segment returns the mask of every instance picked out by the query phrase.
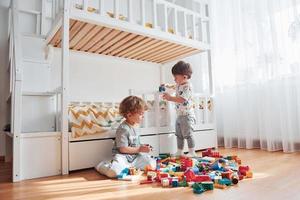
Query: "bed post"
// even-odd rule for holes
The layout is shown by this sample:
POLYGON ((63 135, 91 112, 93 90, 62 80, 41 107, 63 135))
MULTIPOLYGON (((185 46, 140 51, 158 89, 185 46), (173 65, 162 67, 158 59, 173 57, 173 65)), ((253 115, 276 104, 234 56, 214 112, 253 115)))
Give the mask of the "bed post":
POLYGON ((62 27, 63 25, 62 43, 62 63, 61 80, 62 90, 61 111, 61 118, 62 144, 61 142, 62 148, 62 174, 68 174, 69 172, 68 159, 69 161, 68 148, 69 143, 68 140, 68 95, 69 73, 69 17, 70 1, 68 0, 64 0, 63 16, 63 20, 62 27))
POLYGON ((19 25, 18 0, 12 0, 11 4, 12 12, 12 25, 13 41, 15 42, 14 47, 14 56, 13 60, 15 61, 14 66, 14 71, 15 75, 13 84, 12 93, 12 128, 11 132, 13 133, 13 178, 12 176, 13 182, 17 182, 21 180, 20 173, 20 142, 21 126, 22 120, 21 122, 22 110, 22 78, 23 74, 22 63, 21 38, 20 39, 19 25))

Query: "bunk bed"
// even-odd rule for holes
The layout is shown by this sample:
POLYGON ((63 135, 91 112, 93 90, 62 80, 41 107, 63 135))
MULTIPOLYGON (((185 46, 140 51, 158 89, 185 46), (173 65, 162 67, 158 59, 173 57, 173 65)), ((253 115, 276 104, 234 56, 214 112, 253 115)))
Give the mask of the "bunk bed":
MULTIPOLYGON (((20 156, 30 152, 20 152, 20 137, 37 137, 37 133, 22 135, 20 115, 21 109, 22 90, 17 75, 11 79, 15 83, 12 92, 12 128, 14 144, 14 158, 15 165, 13 173, 14 181, 57 174, 66 174, 70 171, 92 167, 103 159, 110 158, 114 137, 114 130, 110 127, 98 134, 75 137, 70 130, 70 106, 76 104, 82 106, 82 102, 74 102, 68 97, 69 83, 69 54, 70 50, 121 58, 160 64, 162 66, 172 61, 203 52, 208 53, 210 91, 206 94, 195 94, 195 103, 197 123, 195 127, 197 144, 196 150, 212 147, 217 148, 216 130, 213 100, 213 90, 210 57, 209 17, 209 2, 205 0, 197 0, 199 7, 198 12, 178 5, 171 1, 163 0, 117 0, 111 1, 99 0, 95 1, 89 0, 42 0, 46 2, 44 9, 51 7, 51 27, 49 32, 44 30, 43 25, 40 32, 47 32, 45 43, 49 48, 54 47, 61 48, 62 58, 61 87, 52 92, 43 93, 44 96, 54 96, 56 100, 56 120, 55 124, 56 130, 51 133, 40 133, 43 138, 55 134, 55 138, 50 141, 44 140, 48 144, 54 143, 55 152, 51 154, 57 162, 52 166, 49 173, 40 172, 36 174, 25 176, 19 174, 26 173, 30 170, 20 170, 20 156), (105 6, 109 2, 111 9, 105 6), (138 7, 139 14, 133 8, 138 7), (56 147, 59 141, 60 146, 56 147)), ((160 107, 161 100, 160 95, 157 91, 136 91, 133 87, 128 94, 140 95, 147 103, 152 103, 153 109, 146 113, 144 121, 140 129, 142 142, 153 144, 155 151, 151 153, 156 156, 160 153, 174 153, 176 140, 174 133, 174 124, 172 104, 166 103, 164 108, 160 107)), ((12 15, 15 22, 13 28, 17 29, 17 13, 14 9, 12 15)), ((11 71, 17 71, 17 65, 12 64, 11 71)), ((83 102, 86 104, 100 104, 104 102, 83 102)), ((48 17, 44 17, 39 21, 43 24, 48 17)), ((13 45, 18 44, 16 36, 12 35, 15 40, 13 45)), ((116 102, 109 102, 114 108, 116 102)), ((13 0, 13 8, 17 6, 13 0)), ((40 140, 38 145, 44 145, 40 140)), ((159 82, 164 83, 163 77, 159 82)), ((32 147, 31 151, 38 151, 32 147)), ((164 77, 162 70, 160 76, 164 77)), ((33 144, 28 142, 28 146, 33 144)))
MULTIPOLYGON (((69 13, 69 18, 58 13, 53 28, 47 38, 48 44, 57 47, 63 47, 61 38, 66 38, 65 47, 68 49, 112 56, 158 63, 162 64, 194 54, 209 50, 208 32, 204 33, 200 28, 197 32, 197 27, 205 27, 202 23, 206 23, 208 19, 206 7, 204 3, 203 13, 197 13, 163 0, 150 0, 152 9, 152 20, 147 22, 146 15, 146 0, 140 1, 140 18, 134 20, 132 6, 133 1, 127 1, 127 13, 121 13, 120 5, 120 1, 115 0, 113 3, 113 10, 109 11, 105 10, 104 2, 100 0, 98 6, 94 8, 90 1, 71 1, 69 13), (180 13, 183 17, 183 30, 180 32, 179 28, 178 17, 180 13), (169 18, 167 14, 173 11, 173 23, 168 23, 169 18), (189 14, 191 17, 191 30, 188 30, 188 19, 189 14), (163 16, 162 23, 158 23, 158 15, 163 16), (62 33, 69 34, 68 37, 62 33), (200 20, 200 24, 196 24, 200 20)), ((84 168, 92 167, 101 159, 105 159, 111 155, 110 151, 114 137, 112 131, 106 131, 110 134, 106 135, 86 138, 74 139, 68 135, 69 148, 68 151, 68 170, 74 170, 84 168), (85 149, 89 145, 89 150, 83 151, 80 149, 85 149)), ((159 153, 174 153, 175 143, 175 139, 174 135, 164 135, 158 136, 155 134, 168 134, 174 132, 173 127, 169 122, 164 129, 156 122, 153 127, 149 127, 144 123, 140 134, 148 136, 146 141, 159 149, 152 153, 157 156, 159 153), (170 148, 160 149, 160 145, 159 138, 164 138, 168 136, 172 138, 168 139, 174 148, 170 148)), ((201 148, 216 147, 215 134, 209 134, 214 139, 206 140, 201 139, 206 145, 201 148)), ((154 117, 159 120, 159 109, 156 105, 154 117)), ((202 127, 197 130, 213 130, 214 128, 204 128, 202 127)), ((155 99, 155 104, 160 101, 156 94, 155 99)), ((147 94, 140 94, 145 98, 147 94)), ((147 137, 141 137, 143 141, 147 137)), ((147 122, 147 116, 145 122, 147 122)))

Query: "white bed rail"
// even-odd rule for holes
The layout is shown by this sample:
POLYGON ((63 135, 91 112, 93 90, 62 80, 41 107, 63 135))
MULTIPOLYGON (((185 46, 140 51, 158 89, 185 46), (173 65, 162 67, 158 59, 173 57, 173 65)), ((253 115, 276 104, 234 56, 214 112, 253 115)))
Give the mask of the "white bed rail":
MULTIPOLYGON (((191 10, 165 0, 110 0, 112 1, 104 0, 71 0, 71 8, 81 10, 87 13, 92 13, 97 14, 103 17, 109 17, 118 20, 126 21, 133 24, 138 24, 144 28, 148 27, 172 34, 199 41, 208 44, 210 43, 209 38, 209 22, 208 1, 203 0, 193 1, 193 2, 198 4, 197 9, 191 10)), ((53 2, 52 8, 53 16, 53 21, 59 12, 60 5, 61 0, 52 0, 53 2)))
MULTIPOLYGON (((149 129, 155 127, 160 132, 166 132, 174 130, 176 117, 175 107, 174 103, 162 100, 162 93, 158 92, 148 91, 140 91, 130 90, 129 93, 131 95, 135 95, 139 96, 148 103, 153 101, 152 108, 149 112, 145 112, 144 120, 141 127, 149 129), (151 119, 153 116, 155 121, 151 123, 151 119)), ((215 121, 214 103, 214 99, 212 95, 199 93, 194 93, 193 100, 194 98, 194 107, 196 118, 195 130, 211 129, 214 129, 216 120, 215 121)))

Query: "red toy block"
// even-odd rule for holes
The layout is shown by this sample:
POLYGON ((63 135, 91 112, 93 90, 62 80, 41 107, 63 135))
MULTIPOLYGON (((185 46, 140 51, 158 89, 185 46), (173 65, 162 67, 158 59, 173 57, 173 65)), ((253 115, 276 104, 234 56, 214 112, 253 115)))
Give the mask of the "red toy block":
POLYGON ((196 175, 193 181, 194 182, 198 182, 199 183, 200 182, 211 181, 211 178, 207 175, 196 175))
POLYGON ((193 167, 193 161, 189 158, 183 157, 180 159, 181 163, 181 170, 184 171, 189 168, 192 167, 193 167))
POLYGON ((189 182, 194 180, 195 179, 195 175, 193 171, 190 169, 189 169, 185 171, 184 176, 186 177, 186 181, 189 182))
POLYGON ((160 176, 162 178, 168 178, 170 176, 166 173, 161 173, 160 176))
POLYGON ((240 174, 238 175, 239 179, 239 180, 243 180, 244 178, 244 176, 240 174))
POLYGON ((246 174, 249 170, 249 166, 239 166, 239 171, 241 175, 246 176, 246 174))
POLYGON ((210 148, 202 152, 202 157, 209 156, 210 156, 212 149, 210 148))
POLYGON ((220 158, 221 157, 219 152, 215 152, 217 151, 213 152, 211 148, 208 149, 202 152, 202 157, 209 156, 207 157, 211 157, 220 158))
POLYGON ((231 179, 232 171, 225 171, 227 172, 222 172, 221 174, 223 179, 224 178, 231 179))
POLYGON ((249 169, 249 166, 239 166, 239 171, 249 171, 250 167, 249 169))

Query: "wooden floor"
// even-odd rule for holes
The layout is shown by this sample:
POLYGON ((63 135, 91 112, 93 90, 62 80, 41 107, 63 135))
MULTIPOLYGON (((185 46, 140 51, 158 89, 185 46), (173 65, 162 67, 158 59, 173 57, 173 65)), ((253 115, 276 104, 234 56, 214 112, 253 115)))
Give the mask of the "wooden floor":
MULTIPOLYGON (((238 185, 224 190, 217 189, 198 195, 193 194, 191 188, 162 188, 156 184, 150 185, 142 185, 132 182, 126 182, 106 179, 102 176, 97 174, 94 170, 88 170, 72 173, 66 176, 58 176, 46 178, 25 181, 18 183, 0 183, 0 199, 28 199, 32 200, 39 199, 61 199, 65 200, 72 199, 127 199, 134 200, 139 199, 148 200, 159 199, 166 200, 187 199, 191 200, 196 199, 215 199, 226 200, 247 199, 251 200, 270 199, 279 199, 300 200, 300 153, 287 154, 280 152, 269 152, 258 150, 220 149, 220 152, 224 155, 237 155, 242 159, 242 163, 246 165, 250 165, 254 173, 254 178, 241 181, 238 185)), ((3 163, 0 169, 2 174, 4 170, 2 170, 3 163)), ((0 178, 4 177, 1 174, 0 178)))

